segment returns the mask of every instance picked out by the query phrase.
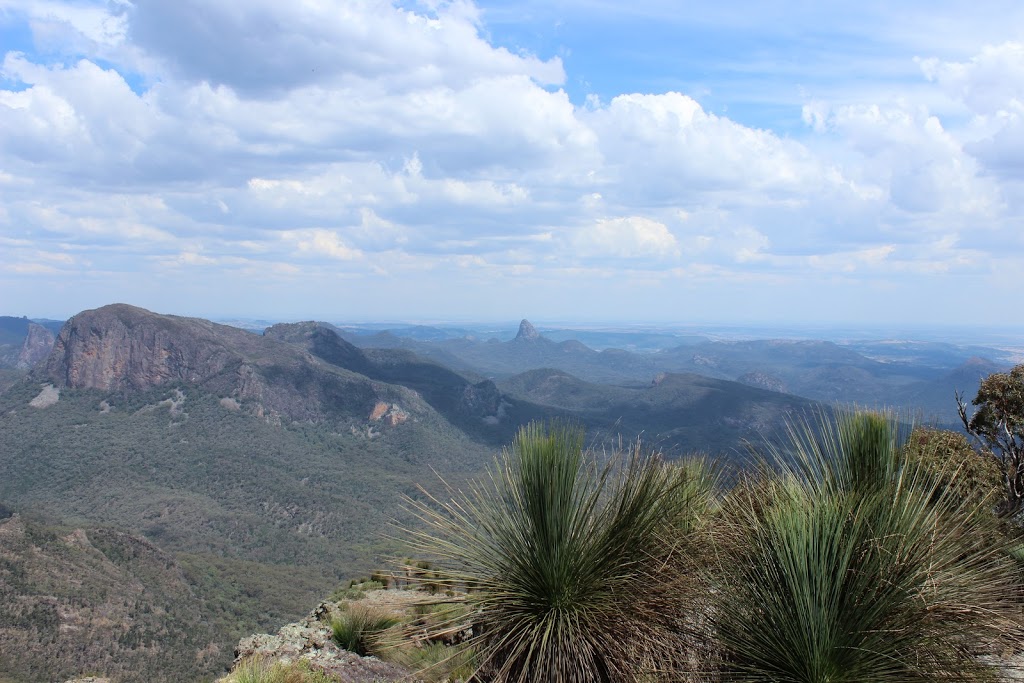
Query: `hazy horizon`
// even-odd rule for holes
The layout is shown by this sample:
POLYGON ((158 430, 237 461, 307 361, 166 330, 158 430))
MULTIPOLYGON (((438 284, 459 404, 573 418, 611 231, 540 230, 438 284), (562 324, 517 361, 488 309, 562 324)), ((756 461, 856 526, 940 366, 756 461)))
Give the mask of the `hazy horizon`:
MULTIPOLYGON (((369 331, 395 329, 420 326, 451 330, 465 329, 487 338, 512 339, 522 320, 527 320, 540 331, 573 331, 598 333, 689 335, 725 340, 784 339, 821 340, 839 342, 864 341, 904 341, 943 342, 961 346, 988 345, 998 348, 1024 350, 1024 326, 983 326, 960 324, 934 325, 915 323, 901 325, 803 322, 797 321, 756 322, 643 320, 590 320, 528 316, 515 318, 425 317, 397 318, 385 315, 375 318, 340 318, 325 314, 272 316, 220 315, 201 315, 181 310, 153 310, 159 314, 199 318, 255 330, 274 324, 314 321, 369 331)), ((30 312, 0 310, 0 316, 24 317, 34 320, 64 321, 81 311, 66 315, 40 315, 30 312)))

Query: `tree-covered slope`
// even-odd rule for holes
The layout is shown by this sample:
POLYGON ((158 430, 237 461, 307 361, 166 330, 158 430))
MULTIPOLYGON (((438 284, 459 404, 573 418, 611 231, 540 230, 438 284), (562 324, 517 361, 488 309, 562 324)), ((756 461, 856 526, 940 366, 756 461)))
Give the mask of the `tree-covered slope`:
POLYGON ((198 680, 230 661, 202 609, 202 605, 180 565, 172 557, 141 537, 101 528, 76 529, 52 527, 14 515, 0 521, 0 673, 18 681, 61 680, 92 670, 128 683, 150 681, 198 680))

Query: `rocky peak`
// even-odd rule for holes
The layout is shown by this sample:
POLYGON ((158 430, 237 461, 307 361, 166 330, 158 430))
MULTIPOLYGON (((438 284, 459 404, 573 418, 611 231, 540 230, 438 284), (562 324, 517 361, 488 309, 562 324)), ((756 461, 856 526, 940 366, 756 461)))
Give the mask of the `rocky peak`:
POLYGON ((35 323, 29 322, 28 327, 28 333, 19 353, 15 366, 20 369, 30 369, 48 356, 55 342, 55 337, 49 329, 35 323))
POLYGON ((526 319, 523 319, 520 324, 516 339, 516 340, 529 341, 539 340, 541 336, 534 326, 526 319))
POLYGON ((203 320, 158 314, 123 304, 115 304, 77 314, 63 326, 40 372, 58 387, 85 388, 107 390, 142 390, 171 381, 196 382, 220 372, 239 355, 237 349, 248 346, 246 337, 256 337, 243 331, 203 320))
POLYGON ((64 325, 45 361, 33 369, 34 380, 52 385, 42 398, 56 397, 60 388, 91 389, 113 392, 135 392, 178 383, 200 387, 205 392, 220 395, 224 409, 244 411, 278 425, 282 418, 313 423, 324 420, 365 421, 378 403, 386 403, 391 411, 386 423, 394 427, 424 410, 426 404, 417 392, 399 384, 387 384, 389 378, 371 379, 358 371, 370 365, 360 352, 328 329, 311 322, 273 328, 261 335, 200 319, 157 314, 121 303, 79 313, 64 325))

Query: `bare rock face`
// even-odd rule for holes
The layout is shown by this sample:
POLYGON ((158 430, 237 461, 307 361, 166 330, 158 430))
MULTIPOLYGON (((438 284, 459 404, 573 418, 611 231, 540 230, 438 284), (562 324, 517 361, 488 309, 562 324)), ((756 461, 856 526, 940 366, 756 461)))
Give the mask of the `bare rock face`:
POLYGON ((40 325, 30 322, 28 326, 28 333, 15 363, 15 368, 29 370, 48 356, 55 342, 55 338, 51 331, 40 325))
POLYGON ((388 403, 379 400, 375 405, 369 416, 369 421, 374 422, 383 421, 390 426, 394 427, 405 422, 409 419, 409 414, 402 409, 398 404, 388 403))
POLYGON ((528 320, 523 319, 520 324, 516 339, 520 341, 533 341, 539 339, 541 336, 534 326, 528 321, 528 320))
POLYGON ((244 331, 196 319, 159 315, 121 303, 79 313, 66 323, 57 338, 42 372, 59 387, 117 390, 122 389, 143 390, 171 381, 196 382, 222 371, 239 355, 224 342, 245 346, 244 331))
POLYGON ((200 319, 157 314, 127 305, 117 304, 79 313, 64 325, 44 363, 35 367, 34 378, 41 384, 51 383, 55 389, 88 389, 135 392, 175 383, 197 386, 230 401, 224 404, 227 409, 244 411, 278 425, 282 419, 315 423, 332 419, 365 421, 379 402, 397 406, 383 421, 390 426, 399 426, 425 410, 424 401, 412 390, 370 378, 332 363, 333 357, 319 358, 283 334, 259 335, 200 319))
POLYGON ((341 683, 382 683, 390 681, 410 680, 410 673, 406 670, 372 657, 361 657, 338 647, 332 638, 331 620, 341 615, 337 604, 324 602, 302 621, 285 625, 275 634, 259 634, 243 638, 235 651, 235 666, 253 657, 286 663, 304 659, 315 670, 323 672, 341 683))

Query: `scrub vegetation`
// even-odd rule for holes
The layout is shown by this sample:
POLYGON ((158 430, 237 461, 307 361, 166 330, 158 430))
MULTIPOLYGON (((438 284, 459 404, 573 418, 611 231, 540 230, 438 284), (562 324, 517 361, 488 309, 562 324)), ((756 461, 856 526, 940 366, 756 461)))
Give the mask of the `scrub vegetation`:
POLYGON ((887 414, 853 412, 792 425, 785 439, 762 450, 755 465, 726 486, 722 474, 702 460, 669 463, 637 444, 612 455, 585 450, 582 430, 562 424, 524 427, 485 479, 411 505, 422 523, 409 532, 416 552, 433 560, 430 581, 443 587, 438 602, 460 604, 464 611, 407 635, 431 640, 464 633, 456 651, 471 654, 476 667, 471 680, 505 682, 718 681, 820 683, 1001 680, 1001 656, 1013 651, 1022 634, 1021 572, 1016 559, 1018 528, 996 515, 1000 490, 997 474, 959 436, 933 430, 914 430, 887 414))

